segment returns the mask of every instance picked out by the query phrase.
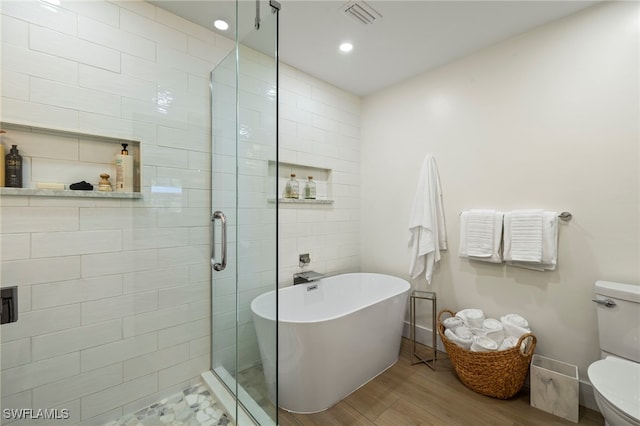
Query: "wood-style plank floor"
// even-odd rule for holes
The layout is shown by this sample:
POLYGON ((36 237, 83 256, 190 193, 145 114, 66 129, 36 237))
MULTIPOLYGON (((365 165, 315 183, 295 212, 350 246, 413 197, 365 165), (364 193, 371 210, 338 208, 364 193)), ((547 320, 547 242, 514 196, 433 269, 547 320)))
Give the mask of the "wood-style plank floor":
MULTIPOLYGON (((416 425, 493 426, 520 426, 575 425, 575 424, 530 406, 528 390, 524 390, 510 400, 500 400, 478 394, 468 389, 459 381, 448 360, 438 360, 435 371, 423 364, 412 365, 411 344, 407 339, 403 339, 400 359, 394 366, 334 406, 320 413, 305 415, 292 413, 279 409, 279 426, 331 426, 335 425, 390 426, 416 425)), ((604 426, 604 420, 598 412, 581 407, 579 425, 604 426)))

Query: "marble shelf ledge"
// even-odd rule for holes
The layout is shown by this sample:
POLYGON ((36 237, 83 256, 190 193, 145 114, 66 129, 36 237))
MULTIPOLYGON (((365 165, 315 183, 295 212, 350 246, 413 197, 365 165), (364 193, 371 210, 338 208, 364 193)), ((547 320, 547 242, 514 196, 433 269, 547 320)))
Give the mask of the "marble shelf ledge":
MULTIPOLYGON (((317 204, 330 205, 334 203, 334 200, 322 199, 299 199, 283 198, 279 198, 277 201, 281 204, 317 204)), ((268 201, 271 203, 275 203, 276 201, 275 199, 269 199, 268 201)))
POLYGON ((45 189, 23 188, 12 188, 2 187, 0 190, 0 195, 3 196, 7 195, 14 196, 32 196, 55 197, 97 198, 130 199, 136 199, 143 198, 143 194, 139 192, 109 192, 81 190, 59 190, 45 189))

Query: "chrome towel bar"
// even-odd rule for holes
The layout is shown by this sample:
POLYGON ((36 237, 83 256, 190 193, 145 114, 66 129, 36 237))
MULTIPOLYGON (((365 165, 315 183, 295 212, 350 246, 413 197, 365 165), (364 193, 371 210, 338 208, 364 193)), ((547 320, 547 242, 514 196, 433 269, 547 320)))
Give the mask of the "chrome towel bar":
MULTIPOLYGON (((561 212, 558 216, 558 218, 564 221, 569 221, 571 220, 573 216, 572 213, 564 211, 565 212, 561 212)), ((464 212, 460 212, 459 215, 460 215, 464 212)))

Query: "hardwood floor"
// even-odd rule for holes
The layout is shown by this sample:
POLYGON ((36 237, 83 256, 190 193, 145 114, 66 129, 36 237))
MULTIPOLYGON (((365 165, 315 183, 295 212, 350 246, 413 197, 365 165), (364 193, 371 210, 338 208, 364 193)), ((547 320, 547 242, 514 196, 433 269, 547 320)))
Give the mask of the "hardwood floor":
MULTIPOLYGON (((435 371, 423 364, 411 365, 412 358, 410 341, 403 339, 400 359, 395 365, 373 380, 332 407, 320 413, 305 415, 292 413, 279 409, 279 426, 331 426, 335 425, 390 426, 415 425, 454 426, 506 426, 575 425, 575 424, 530 406, 528 391, 524 390, 510 400, 500 400, 478 394, 468 389, 459 381, 448 360, 438 360, 435 371)), ((602 426, 605 422, 599 412, 580 407, 580 425, 602 426)))

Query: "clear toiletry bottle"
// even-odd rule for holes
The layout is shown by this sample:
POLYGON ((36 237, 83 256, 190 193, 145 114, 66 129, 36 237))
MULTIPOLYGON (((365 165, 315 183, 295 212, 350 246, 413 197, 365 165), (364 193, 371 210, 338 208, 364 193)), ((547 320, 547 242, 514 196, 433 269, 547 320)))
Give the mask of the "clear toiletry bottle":
POLYGON ((123 143, 121 152, 117 155, 115 160, 116 172, 116 192, 133 192, 133 157, 129 155, 127 148, 128 144, 123 143))
POLYGON ((316 184, 313 180, 313 176, 308 176, 308 180, 305 182, 304 193, 304 198, 307 199, 316 199, 316 184))
POLYGON ((299 197, 299 184, 297 180, 296 179, 296 174, 292 173, 289 180, 287 181, 285 189, 285 198, 289 198, 298 199, 299 197))
POLYGON ((22 188, 23 183, 22 170, 23 164, 22 160, 22 156, 20 155, 16 145, 12 145, 10 152, 6 155, 5 160, 5 187, 22 188))

